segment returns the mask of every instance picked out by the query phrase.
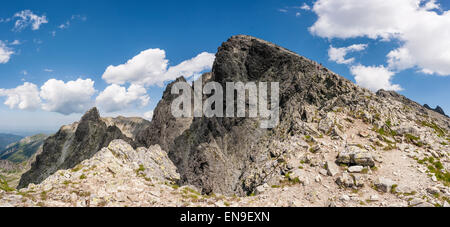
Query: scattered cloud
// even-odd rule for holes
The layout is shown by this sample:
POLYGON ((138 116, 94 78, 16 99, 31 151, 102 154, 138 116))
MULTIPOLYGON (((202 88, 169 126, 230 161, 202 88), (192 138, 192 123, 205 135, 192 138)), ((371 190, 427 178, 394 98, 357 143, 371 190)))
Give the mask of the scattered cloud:
POLYGON ((332 46, 331 45, 328 51, 329 60, 335 62, 339 64, 350 64, 354 62, 356 58, 352 58, 346 59, 347 54, 351 53, 352 52, 356 52, 361 51, 367 48, 368 44, 355 44, 347 47, 337 48, 336 48, 332 46))
POLYGON ((70 81, 66 83, 63 81, 54 79, 50 79, 41 87, 40 96, 43 100, 42 109, 47 111, 56 112, 66 115, 74 113, 83 113, 93 105, 91 98, 96 92, 94 88, 94 82, 90 79, 78 79, 75 81, 70 81))
POLYGON ((5 18, 7 19, 3 18, 0 18, 0 23, 5 23, 10 21, 10 18, 5 18))
POLYGON ((139 84, 160 84, 164 81, 163 77, 168 65, 168 61, 166 58, 165 51, 160 49, 149 49, 139 53, 138 55, 127 61, 127 63, 116 66, 108 66, 102 77, 107 83, 114 84, 124 84, 127 82, 139 84))
POLYGON ((13 31, 21 31, 30 26, 32 30, 39 30, 40 26, 43 24, 49 23, 45 15, 39 16, 35 14, 30 10, 23 10, 23 11, 16 13, 13 18, 18 18, 15 23, 13 31))
POLYGON ((84 15, 72 15, 71 18, 71 20, 77 20, 86 21, 87 19, 88 18, 84 15))
POLYGON ((15 88, 11 89, 0 89, 0 96, 6 96, 7 98, 4 104, 8 106, 8 107, 12 109, 29 110, 35 110, 39 108, 41 104, 41 100, 39 96, 39 91, 36 85, 26 82, 24 84, 15 88))
POLYGON ((367 88, 372 91, 375 92, 381 89, 399 91, 403 89, 397 84, 391 84, 391 80, 395 73, 391 71, 383 66, 369 66, 357 65, 350 68, 351 74, 355 76, 356 83, 361 86, 367 88))
POLYGON ((169 62, 166 58, 165 51, 160 49, 148 49, 138 54, 138 55, 127 61, 127 63, 116 66, 108 66, 102 77, 107 83, 122 85, 126 83, 142 85, 143 86, 150 86, 154 85, 163 86, 164 82, 173 80, 180 76, 183 76, 187 78, 197 75, 206 70, 211 70, 215 58, 214 54, 204 52, 191 59, 183 62, 178 65, 171 67, 167 66, 169 62))
POLYGON ((312 10, 318 15, 318 19, 310 29, 311 33, 329 39, 337 38, 348 39, 346 38, 366 37, 377 40, 389 41, 394 39, 400 41, 400 47, 391 51, 387 56, 388 65, 391 70, 402 70, 415 67, 419 67, 419 71, 446 76, 450 74, 450 33, 448 29, 450 26, 450 11, 446 11, 439 13, 434 10, 442 10, 436 0, 398 0, 394 1, 376 0, 368 0, 364 1, 356 0, 317 0, 312 10))
POLYGON ((287 13, 289 11, 286 9, 278 9, 279 12, 283 13, 287 13))
POLYGON ((184 61, 181 63, 168 69, 164 76, 167 81, 174 80, 179 77, 183 76, 187 78, 195 77, 200 75, 200 73, 211 69, 215 59, 215 55, 211 53, 204 52, 191 59, 184 61))
POLYGON ((59 29, 65 29, 69 27, 70 25, 70 21, 66 21, 66 22, 58 26, 59 29))
POLYGON ((100 109, 105 111, 109 113, 124 110, 128 108, 136 106, 141 107, 148 105, 150 99, 145 88, 139 85, 132 84, 128 89, 127 88, 114 84, 107 87, 104 91, 100 93, 96 99, 96 104, 100 109))
POLYGON ((429 10, 438 9, 440 10, 441 8, 439 3, 435 3, 438 1, 436 0, 431 0, 427 2, 426 2, 424 6, 424 9, 429 10))
POLYGON ((33 43, 38 44, 39 45, 43 43, 44 42, 40 39, 35 38, 34 40, 33 38, 33 43))
POLYGON ((11 45, 19 45, 22 43, 18 40, 14 40, 14 41, 9 44, 11 45))
POLYGON ((308 4, 304 3, 303 4, 300 8, 300 9, 308 11, 312 9, 311 8, 308 4))
POLYGON ((9 47, 4 42, 0 40, 0 64, 3 64, 8 63, 11 57, 14 53, 14 51, 9 47))
POLYGON ((71 18, 64 23, 59 25, 58 28, 61 29, 66 29, 70 27, 71 26, 71 22, 73 21, 80 20, 78 21, 83 21, 83 22, 87 20, 87 17, 83 15, 72 15, 71 18))
MULTIPOLYGON (((169 66, 169 61, 166 57, 165 51, 160 49, 148 49, 140 53, 122 65, 107 67, 102 77, 110 85, 103 90, 98 96, 93 99, 93 97, 97 92, 94 87, 94 81, 90 79, 81 79, 65 82, 61 80, 51 79, 44 83, 39 89, 36 85, 26 82, 21 86, 11 89, 0 89, 0 96, 7 96, 5 104, 11 108, 15 109, 30 110, 40 109, 51 112, 56 112, 65 115, 69 115, 73 113, 82 113, 91 107, 95 104, 102 110, 109 113, 114 113, 135 107, 144 107, 148 105, 150 100, 146 87, 155 85, 162 86, 168 81, 174 80, 178 77, 183 76, 187 78, 196 78, 203 72, 211 69, 216 56, 210 53, 204 52, 177 65, 169 66), (129 84, 128 88, 123 84, 129 84)), ((51 73, 55 71, 46 67, 43 71, 51 73)), ((151 112, 147 112, 144 117, 151 119, 151 112)), ((38 39, 34 39, 33 42, 38 44, 42 42, 38 39)), ((29 74, 24 70, 21 74, 26 75, 29 74)), ((2 47, 7 48, 2 41, 2 47)), ((6 51, 4 53, 13 54, 6 51)))
POLYGON ((91 107, 93 103, 91 97, 97 92, 94 88, 94 82, 90 79, 83 80, 79 79, 75 81, 70 81, 66 83, 62 81, 54 79, 50 79, 39 89, 36 85, 28 82, 26 82, 22 85, 12 89, 0 89, 0 97, 4 96, 8 97, 4 103, 6 105, 11 109, 30 110, 34 110, 41 109, 47 111, 60 113, 64 115, 69 115, 73 113, 82 113, 91 107))

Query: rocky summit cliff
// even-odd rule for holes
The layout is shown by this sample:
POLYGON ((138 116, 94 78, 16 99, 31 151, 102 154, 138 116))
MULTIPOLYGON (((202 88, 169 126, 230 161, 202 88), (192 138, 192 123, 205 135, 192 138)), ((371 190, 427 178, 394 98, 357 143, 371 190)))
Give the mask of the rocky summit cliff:
POLYGON ((180 78, 169 85, 154 112, 155 116, 150 124, 140 127, 133 139, 124 135, 118 127, 109 126, 101 120, 96 110, 92 110, 84 116, 80 123, 64 127, 55 135, 46 140, 43 153, 38 156, 30 171, 22 176, 19 192, 0 192, 0 205, 13 206, 423 206, 450 206, 450 159, 450 121, 448 117, 427 108, 395 92, 381 90, 375 94, 334 73, 315 62, 269 42, 249 36, 240 35, 232 37, 219 47, 212 72, 204 75, 203 82, 215 81, 224 86, 228 82, 280 82, 279 124, 273 129, 262 129, 260 118, 174 118, 171 114, 171 103, 177 97, 170 94, 173 83, 186 80, 180 78))
POLYGON ((22 175, 18 188, 22 188, 31 183, 39 183, 60 169, 69 169, 74 167, 83 161, 90 158, 102 148, 108 146, 110 142, 116 139, 121 139, 135 146, 136 144, 131 137, 134 137, 132 133, 137 133, 141 127, 145 127, 148 122, 142 119, 126 119, 122 117, 115 119, 110 118, 102 119, 97 109, 93 108, 84 115, 79 122, 68 126, 64 126, 55 134, 46 139, 43 146, 43 152, 37 156, 35 162, 31 165, 31 169, 22 175))

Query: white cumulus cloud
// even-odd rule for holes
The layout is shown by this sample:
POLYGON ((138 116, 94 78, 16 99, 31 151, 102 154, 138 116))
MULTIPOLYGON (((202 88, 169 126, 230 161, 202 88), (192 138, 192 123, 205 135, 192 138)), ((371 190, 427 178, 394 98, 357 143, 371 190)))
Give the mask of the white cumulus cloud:
POLYGON ((93 103, 91 97, 97 92, 94 88, 94 82, 90 79, 78 79, 75 81, 70 81, 66 83, 63 81, 54 79, 50 79, 41 87, 40 96, 44 101, 42 105, 42 109, 47 111, 56 112, 66 115, 74 113, 82 113, 91 107, 93 103))
POLYGON ((180 76, 184 76, 185 78, 189 78, 197 76, 202 72, 211 69, 215 59, 215 54, 204 52, 191 59, 184 61, 181 63, 168 69, 164 76, 166 81, 174 80, 180 76))
POLYGON ((403 89, 397 84, 391 84, 391 80, 395 73, 391 71, 383 66, 369 66, 357 65, 350 68, 351 73, 355 76, 356 83, 361 86, 366 88, 374 92, 375 92, 381 89, 399 91, 403 89))
POLYGON ((14 15, 14 18, 18 18, 15 23, 14 28, 15 31, 21 31, 29 26, 31 26, 32 31, 33 30, 39 30, 40 26, 43 24, 49 23, 45 15, 39 16, 35 14, 30 10, 24 10, 20 12, 19 12, 14 15))
POLYGON ((127 82, 140 84, 144 84, 161 83, 163 80, 163 76, 166 70, 168 65, 168 61, 166 58, 165 51, 160 49, 149 49, 139 53, 138 55, 127 61, 127 63, 116 66, 108 66, 102 77, 105 81, 109 83, 120 84, 124 84, 127 82))
POLYGON ((300 8, 303 10, 304 10, 308 11, 312 9, 311 8, 308 4, 304 3, 303 4, 300 8))
POLYGON ((15 52, 4 43, 5 42, 0 41, 0 64, 4 64, 8 62, 10 62, 9 61, 11 57, 14 53, 15 52))
POLYGON ((111 84, 113 85, 108 86, 104 91, 100 93, 96 99, 96 103, 99 108, 105 111, 110 113, 115 112, 129 108, 135 106, 143 107, 149 104, 150 99, 145 88, 140 85, 133 84, 127 89, 124 87, 115 84, 111 84))
POLYGON ((421 71, 441 75, 450 75, 450 29, 450 11, 444 11, 443 12, 437 0, 394 0, 390 1, 380 0, 319 0, 315 2, 312 10, 317 14, 318 19, 310 29, 311 33, 326 38, 345 38, 367 37, 373 39, 377 39, 381 38, 383 41, 396 40, 400 41, 400 47, 391 51, 387 56, 389 67, 392 70, 401 70, 409 68, 418 67, 421 71), (435 11, 442 11, 441 14, 435 11))
POLYGON ((35 110, 39 108, 41 104, 41 100, 39 96, 39 91, 38 87, 34 84, 26 82, 24 84, 15 88, 11 89, 0 89, 0 96, 7 96, 6 101, 3 103, 12 109, 29 110, 35 110))
POLYGON ((154 111, 152 110, 153 111, 149 111, 145 113, 144 114, 144 118, 148 120, 152 120, 153 119, 154 111))
POLYGON ((353 58, 346 59, 346 55, 349 53, 354 52, 361 51, 367 48, 367 44, 355 44, 347 47, 337 48, 336 48, 332 46, 331 45, 328 51, 329 60, 335 62, 339 64, 348 64, 353 63, 355 59, 353 58))
POLYGON ((214 54, 204 52, 193 58, 183 62, 178 65, 171 67, 168 66, 169 62, 166 58, 165 51, 160 49, 150 49, 143 51, 125 63, 117 66, 108 66, 102 77, 107 83, 123 85, 124 83, 137 84, 147 86, 155 85, 162 86, 164 82, 173 80, 180 76, 191 77, 211 68, 215 58, 214 54))

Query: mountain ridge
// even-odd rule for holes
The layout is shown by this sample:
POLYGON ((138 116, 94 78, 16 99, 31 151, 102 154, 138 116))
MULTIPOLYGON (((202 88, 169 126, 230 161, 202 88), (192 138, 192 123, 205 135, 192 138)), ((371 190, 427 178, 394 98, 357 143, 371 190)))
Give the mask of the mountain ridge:
MULTIPOLYGON (((47 138, 44 143, 42 153, 37 156, 35 162, 31 164, 31 169, 23 174, 19 182, 18 189, 23 188, 32 183, 38 184, 60 169, 69 169, 74 167, 84 160, 91 158, 102 148, 108 146, 110 142, 116 139, 121 139, 128 142, 134 147, 136 147, 136 143, 124 134, 130 134, 133 126, 126 127, 127 122, 122 118, 111 119, 113 118, 102 119, 99 114, 98 110, 94 107, 83 115, 80 121, 67 126, 63 126, 57 133, 47 138), (114 124, 118 123, 122 130, 114 124)), ((144 120, 137 122, 133 118, 128 123, 135 125, 143 124, 148 122, 144 120)))

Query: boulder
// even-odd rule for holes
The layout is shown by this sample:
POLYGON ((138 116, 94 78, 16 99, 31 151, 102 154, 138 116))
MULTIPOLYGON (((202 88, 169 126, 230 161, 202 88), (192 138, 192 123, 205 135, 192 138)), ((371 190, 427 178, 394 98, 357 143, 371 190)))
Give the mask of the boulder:
POLYGON ((336 162, 340 164, 345 164, 350 166, 353 165, 357 165, 373 167, 375 164, 374 160, 372 156, 368 151, 364 151, 358 147, 354 146, 348 146, 345 151, 340 152, 338 155, 336 162))
POLYGON ((380 177, 374 184, 377 190, 383 192, 390 192, 393 186, 394 184, 395 186, 395 182, 388 178, 382 177, 380 177))
POLYGON ((340 171, 339 172, 339 168, 334 162, 328 161, 327 160, 326 165, 328 175, 333 177, 339 173, 340 171))

